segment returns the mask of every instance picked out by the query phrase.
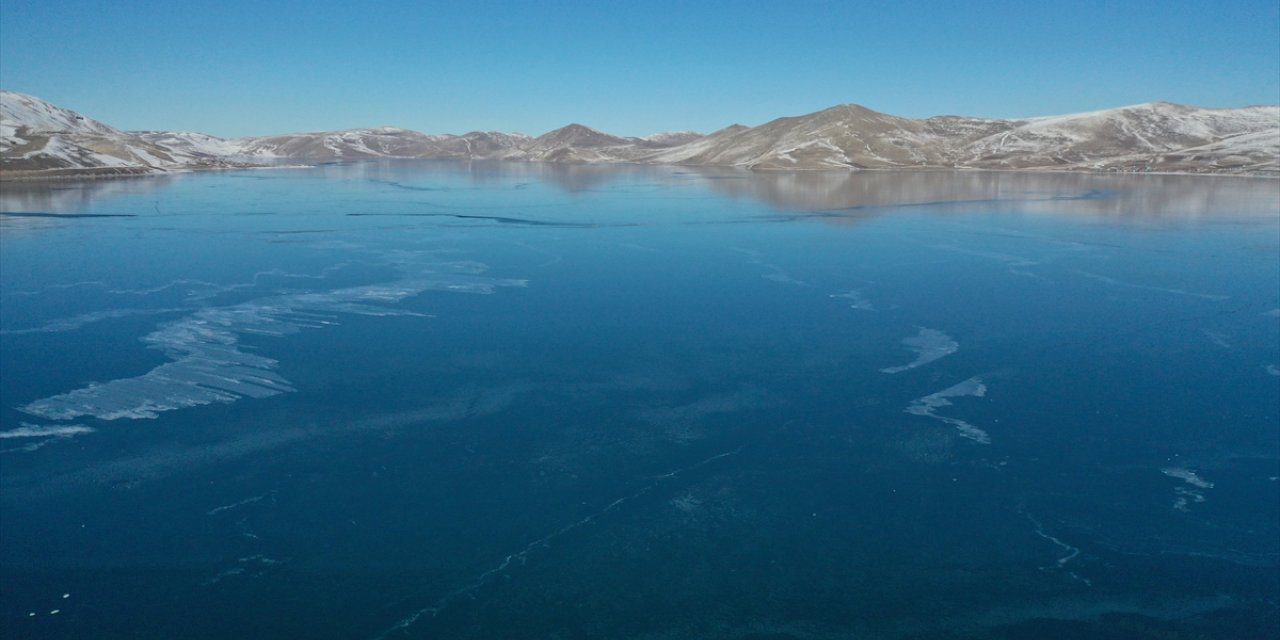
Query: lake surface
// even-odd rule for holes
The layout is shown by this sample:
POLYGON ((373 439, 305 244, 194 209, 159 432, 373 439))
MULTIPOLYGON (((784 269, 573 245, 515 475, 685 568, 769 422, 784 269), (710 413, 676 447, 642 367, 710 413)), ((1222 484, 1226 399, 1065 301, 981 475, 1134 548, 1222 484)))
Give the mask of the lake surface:
POLYGON ((1028 638, 1262 638, 1280 632, 1280 181, 1202 177, 989 173, 760 173, 664 168, 518 164, 362 163, 73 184, 6 185, 0 203, 0 631, 5 638, 1028 638))

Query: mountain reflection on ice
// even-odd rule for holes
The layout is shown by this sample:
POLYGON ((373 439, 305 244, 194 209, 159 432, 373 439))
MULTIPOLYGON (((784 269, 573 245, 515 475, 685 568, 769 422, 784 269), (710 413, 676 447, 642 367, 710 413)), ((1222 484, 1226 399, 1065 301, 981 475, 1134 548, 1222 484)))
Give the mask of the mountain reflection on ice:
MULTIPOLYGON (((369 161, 328 164, 310 169, 289 167, 227 173, 228 178, 243 180, 290 180, 300 175, 327 180, 366 181, 394 189, 407 189, 425 193, 455 190, 462 184, 481 189, 523 189, 530 184, 548 185, 569 194, 601 192, 644 194, 658 194, 673 185, 694 184, 731 198, 750 198, 781 210, 801 212, 834 222, 853 221, 897 208, 926 208, 944 212, 970 211, 977 207, 1029 214, 1073 214, 1155 220, 1197 219, 1212 211, 1230 210, 1233 217, 1250 216, 1269 217, 1275 210, 1274 190, 1262 185, 1266 180, 1225 176, 1130 175, 1083 173, 972 171, 754 171, 731 168, 595 164, 405 161, 369 161), (451 181, 449 188, 415 186, 424 173, 451 181)), ((51 184, 11 183, 0 194, 0 212, 78 212, 109 199, 144 196, 190 180, 201 180, 201 174, 178 174, 137 179, 70 181, 51 184)), ((8 221, 9 226, 40 225, 40 221, 8 221)))

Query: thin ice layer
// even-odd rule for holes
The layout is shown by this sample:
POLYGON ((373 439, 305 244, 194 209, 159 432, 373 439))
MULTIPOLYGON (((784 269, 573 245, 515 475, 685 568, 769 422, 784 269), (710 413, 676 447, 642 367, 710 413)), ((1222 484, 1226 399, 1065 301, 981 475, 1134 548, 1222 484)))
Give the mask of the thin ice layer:
POLYGON ((938 409, 953 405, 951 398, 964 397, 984 397, 987 389, 978 377, 972 377, 951 387, 915 400, 905 409, 906 413, 928 417, 954 426, 961 436, 982 444, 990 444, 991 440, 989 434, 977 427, 962 420, 936 414, 938 409))
POLYGON ((160 412, 214 403, 228 403, 244 397, 263 398, 296 390, 275 371, 277 360, 242 351, 238 341, 243 334, 283 336, 308 328, 319 328, 336 323, 336 314, 353 314, 371 316, 420 315, 385 306, 429 290, 489 294, 498 287, 523 286, 525 281, 482 277, 485 266, 468 262, 406 265, 414 273, 394 282, 323 291, 269 297, 225 307, 206 309, 165 325, 141 339, 151 347, 162 351, 172 360, 142 375, 95 384, 32 402, 20 408, 26 413, 53 420, 68 420, 87 415, 105 420, 155 418, 160 412))
POLYGON ((959 345, 949 335, 937 330, 922 327, 917 335, 903 339, 902 344, 917 354, 916 359, 904 365, 890 367, 879 370, 884 373, 895 374, 915 368, 942 358, 958 351, 959 345))

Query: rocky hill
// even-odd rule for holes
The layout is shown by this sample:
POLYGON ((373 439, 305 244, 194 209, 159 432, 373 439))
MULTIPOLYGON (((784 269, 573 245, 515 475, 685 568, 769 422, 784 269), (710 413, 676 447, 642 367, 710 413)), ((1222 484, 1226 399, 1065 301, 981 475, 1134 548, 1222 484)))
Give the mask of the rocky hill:
POLYGON ((65 175, 135 175, 167 170, 221 167, 233 164, 228 158, 239 150, 235 143, 204 134, 124 132, 70 110, 59 107, 34 97, 7 91, 0 91, 0 177, 29 175, 55 177, 65 175))
POLYGON ((694 132, 660 133, 640 138, 615 136, 575 123, 536 137, 515 133, 473 132, 462 135, 433 135, 391 127, 230 139, 188 132, 126 132, 31 96, 3 90, 0 94, 0 176, 9 179, 88 174, 130 174, 288 162, 306 163, 385 158, 418 159, 501 160, 559 163, 639 163, 745 167, 760 170, 960 169, 1204 172, 1280 176, 1280 106, 1210 109, 1158 102, 1071 115, 1002 120, 957 116, 911 119, 877 112, 858 105, 841 105, 803 116, 780 118, 756 127, 733 125, 705 136, 694 132))
POLYGON ((757 127, 716 134, 649 157, 648 161, 686 164, 742 166, 760 169, 864 169, 911 168, 1054 169, 1121 171, 1229 172, 1280 175, 1280 107, 1266 106, 1231 109, 1208 109, 1158 102, 1094 112, 1052 117, 1005 120, 944 116, 918 120, 883 114, 855 105, 842 105, 804 116, 781 118, 757 127))

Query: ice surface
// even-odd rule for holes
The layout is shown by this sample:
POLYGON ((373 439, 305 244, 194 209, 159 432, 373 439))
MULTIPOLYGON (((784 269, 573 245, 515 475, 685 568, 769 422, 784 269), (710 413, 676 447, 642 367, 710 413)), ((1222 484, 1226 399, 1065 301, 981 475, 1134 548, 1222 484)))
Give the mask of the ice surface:
POLYGON ((0 439, 19 439, 25 441, 31 439, 40 439, 34 442, 28 442, 16 448, 2 449, 0 453, 20 451, 25 452, 32 452, 40 449, 51 442, 61 439, 65 439, 84 434, 93 433, 95 429, 82 424, 64 425, 39 425, 23 422, 19 428, 0 432, 0 439))
POLYGON ((248 498, 229 504, 214 508, 206 512, 206 515, 213 516, 219 513, 235 509, 239 507, 258 502, 267 497, 266 494, 248 498))
POLYGON ((1178 511, 1187 512, 1191 504, 1202 503, 1206 501, 1204 491, 1214 488, 1214 483, 1203 479, 1199 474, 1190 469, 1178 467, 1160 469, 1164 475, 1181 480, 1193 488, 1180 486, 1175 488, 1175 499, 1173 503, 1173 508, 1178 511))
POLYGON ((739 454, 745 447, 741 446, 735 449, 716 454, 687 466, 675 469, 654 477, 652 482, 629 494, 616 498, 598 510, 566 524, 534 540, 518 550, 508 554, 493 567, 479 574, 469 583, 439 597, 432 605, 421 608, 402 618, 374 639, 381 640, 393 636, 404 635, 424 617, 433 618, 463 596, 471 596, 496 576, 503 574, 517 564, 526 564, 531 553, 538 549, 548 547, 559 538, 590 524, 609 513, 648 494, 666 482, 719 460, 739 454))
POLYGON ((962 420, 939 415, 936 410, 953 405, 951 398, 966 397, 983 397, 988 389, 978 377, 972 377, 951 387, 915 400, 905 409, 906 413, 932 418, 955 427, 961 436, 982 444, 990 444, 991 440, 989 434, 977 427, 962 420))
POLYGON ((95 432, 93 428, 83 425, 55 425, 41 426, 23 422, 20 428, 0 432, 0 439, 19 438, 67 437, 95 432))
POLYGON ((1018 267, 1035 266, 1041 264, 1039 261, 1031 260, 1020 256, 1004 253, 989 251, 971 249, 952 245, 936 245, 932 248, 968 255, 990 259, 1004 264, 1010 267, 1018 267))
POLYGON ((1229 299, 1231 296, 1197 292, 1180 289, 1145 285, 1127 282, 1106 276, 1084 271, 1076 270, 1076 273, 1095 280, 1116 286, 1130 288, 1140 289, 1201 298, 1218 301, 1229 299))
POLYGON ((1211 343, 1227 350, 1234 349, 1228 339, 1230 336, 1223 333, 1206 329, 1202 329, 1201 332, 1211 343))
POLYGON ((282 564, 282 561, 260 555, 254 555, 238 558, 234 565, 217 573, 213 577, 201 582, 199 586, 206 587, 214 585, 229 577, 242 576, 257 578, 276 566, 282 564))
POLYGON ((1205 489, 1214 488, 1214 483, 1207 481, 1202 478, 1194 471, 1189 469, 1176 467, 1160 469, 1167 476, 1183 480, 1188 484, 1198 488, 1205 489))
POLYGON ((855 289, 829 295, 833 298, 844 298, 850 300, 850 305, 852 309, 872 311, 876 310, 870 301, 864 296, 860 290, 855 289))
POLYGON ((1063 551, 1063 555, 1057 558, 1052 568, 1064 571, 1071 577, 1081 582, 1087 586, 1092 587, 1092 582, 1067 568, 1068 564, 1080 555, 1080 549, 1065 542, 1047 532, 1041 522, 1029 514, 1025 516, 1033 523, 1037 535, 1043 539, 1047 540, 1057 546, 1063 551))
POLYGON ((733 249, 748 256, 747 263, 760 266, 767 270, 761 277, 768 280, 779 283, 805 287, 811 286, 807 282, 794 278, 784 269, 778 265, 763 261, 763 253, 755 250, 739 248, 733 249))
POLYGON ((959 346, 949 335, 937 330, 921 327, 919 332, 916 336, 903 339, 902 344, 917 354, 916 359, 904 365, 890 367, 881 369, 883 373, 894 374, 909 370, 940 359, 957 351, 959 346))
POLYGON ((164 325, 142 339, 149 347, 163 351, 172 361, 139 376, 108 381, 37 400, 20 408, 23 412, 53 420, 67 420, 86 415, 106 420, 156 418, 161 412, 214 403, 232 402, 243 397, 262 398, 293 391, 291 384, 275 372, 277 360, 240 350, 240 336, 248 334, 278 337, 335 323, 337 315, 395 316, 422 315, 388 305, 430 290, 488 294, 500 287, 525 286, 524 280, 496 279, 479 275, 486 267, 470 262, 432 263, 400 262, 407 276, 394 282, 269 297, 229 306, 208 308, 164 325))
POLYGON ((1203 493, 1199 491, 1185 488, 1186 487, 1176 487, 1174 493, 1178 496, 1173 503, 1173 509, 1184 512, 1189 511, 1189 506, 1193 503, 1204 503, 1206 499, 1203 493))
POLYGON ((105 320, 142 315, 154 315, 182 311, 176 308, 148 309, 121 308, 123 309, 112 309, 82 314, 53 320, 41 326, 18 329, 12 329, 0 330, 0 335, 16 335, 36 333, 48 333, 72 331, 89 324, 105 320))

